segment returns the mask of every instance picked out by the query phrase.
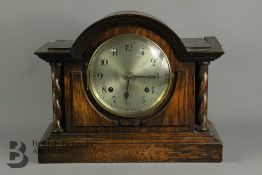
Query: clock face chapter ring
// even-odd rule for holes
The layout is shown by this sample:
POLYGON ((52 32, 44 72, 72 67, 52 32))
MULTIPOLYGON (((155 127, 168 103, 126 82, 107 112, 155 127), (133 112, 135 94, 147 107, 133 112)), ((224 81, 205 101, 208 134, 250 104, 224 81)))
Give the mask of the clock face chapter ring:
POLYGON ((94 52, 90 60, 86 65, 87 86, 95 102, 106 111, 112 115, 132 119, 151 115, 161 111, 172 87, 172 74, 169 61, 163 50, 155 43, 147 38, 134 34, 121 34, 104 41, 94 52))

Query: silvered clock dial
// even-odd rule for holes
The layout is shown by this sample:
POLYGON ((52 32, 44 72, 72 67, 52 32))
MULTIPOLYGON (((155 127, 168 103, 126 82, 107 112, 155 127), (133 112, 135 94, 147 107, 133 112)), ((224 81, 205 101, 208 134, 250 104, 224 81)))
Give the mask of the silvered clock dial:
POLYGON ((167 57, 160 47, 150 40, 135 34, 121 34, 106 41, 97 48, 87 66, 87 79, 88 84, 87 88, 89 88, 96 101, 106 110, 113 114, 124 117, 135 117, 144 115, 150 112, 159 106, 167 94, 170 87, 171 72, 169 62, 167 57))

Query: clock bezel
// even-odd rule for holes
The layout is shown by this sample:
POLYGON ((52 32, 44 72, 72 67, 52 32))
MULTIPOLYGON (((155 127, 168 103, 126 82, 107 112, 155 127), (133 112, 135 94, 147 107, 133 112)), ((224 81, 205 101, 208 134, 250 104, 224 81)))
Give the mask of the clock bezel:
POLYGON ((126 33, 128 34, 121 34, 113 37, 105 41, 99 46, 97 48, 94 52, 90 59, 86 64, 86 68, 87 84, 87 90, 91 90, 90 91, 94 98, 97 103, 106 110, 111 113, 114 118, 124 118, 133 119, 135 120, 141 118, 149 118, 146 116, 150 116, 155 115, 158 110, 157 108, 162 104, 165 99, 172 89, 172 78, 174 75, 171 70, 171 68, 168 57, 167 56, 160 46, 159 46, 154 42, 148 38, 147 38, 143 36, 131 33, 126 33), (158 48, 164 55, 164 59, 165 59, 168 66, 168 69, 167 86, 164 90, 158 97, 156 102, 151 104, 148 110, 137 112, 137 114, 125 114, 120 112, 120 110, 118 111, 114 111, 109 105, 104 102, 101 101, 100 96, 99 98, 97 92, 94 92, 94 86, 91 82, 91 73, 92 69, 91 64, 95 58, 94 57, 95 55, 99 50, 101 48, 106 44, 115 39, 118 39, 122 37, 132 37, 142 39, 149 42, 158 48))

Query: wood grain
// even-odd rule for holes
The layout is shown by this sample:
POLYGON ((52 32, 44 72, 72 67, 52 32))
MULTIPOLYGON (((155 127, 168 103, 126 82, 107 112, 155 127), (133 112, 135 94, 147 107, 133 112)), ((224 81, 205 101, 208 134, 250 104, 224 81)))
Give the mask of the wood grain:
MULTIPOLYGON (((181 38, 181 40, 186 49, 186 56, 181 60, 184 61, 202 62, 209 61, 213 61, 217 59, 222 56, 224 52, 221 45, 215 36, 209 36, 208 37, 198 38, 181 38)), ((57 40, 53 42, 48 42, 46 43, 34 52, 34 54, 38 55, 40 58, 48 62, 58 62, 63 63, 70 62, 70 63, 74 62, 78 62, 79 60, 73 58, 71 54, 70 53, 71 48, 75 41, 76 40, 57 40)))
POLYGON ((50 134, 49 129, 40 142, 38 147, 39 163, 61 163, 84 162, 161 162, 192 162, 196 161, 201 162, 220 162, 222 159, 222 144, 213 126, 209 123, 209 132, 203 133, 180 133, 172 134, 160 133, 120 134, 81 134, 83 135, 75 134, 63 134, 58 136, 50 134))
POLYGON ((71 90, 72 100, 71 102, 72 118, 71 122, 73 127, 76 126, 113 126, 113 125, 112 121, 108 120, 107 121, 105 117, 101 117, 90 104, 86 95, 83 84, 82 72, 71 72, 70 76, 71 80, 71 90))

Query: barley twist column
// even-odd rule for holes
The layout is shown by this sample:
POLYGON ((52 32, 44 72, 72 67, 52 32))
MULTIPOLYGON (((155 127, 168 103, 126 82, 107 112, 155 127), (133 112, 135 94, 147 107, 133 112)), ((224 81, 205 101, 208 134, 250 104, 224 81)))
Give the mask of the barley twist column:
POLYGON ((62 117, 61 101, 62 97, 61 84, 61 63, 50 63, 51 67, 52 83, 52 93, 53 111, 53 120, 52 124, 53 128, 53 133, 62 133, 63 131, 63 129, 61 125, 62 117))
POLYGON ((208 105, 208 68, 209 62, 198 62, 197 65, 197 106, 197 123, 199 126, 198 130, 201 131, 208 131, 208 117, 207 113, 208 105))

